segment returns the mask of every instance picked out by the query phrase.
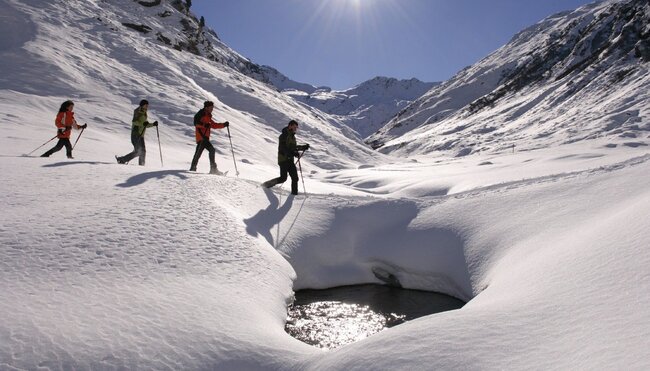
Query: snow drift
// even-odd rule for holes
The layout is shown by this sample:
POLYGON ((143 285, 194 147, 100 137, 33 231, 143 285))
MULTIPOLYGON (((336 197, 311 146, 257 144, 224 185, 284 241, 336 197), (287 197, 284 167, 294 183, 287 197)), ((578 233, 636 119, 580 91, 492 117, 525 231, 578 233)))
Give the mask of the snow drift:
POLYGON ((178 10, 165 1, 150 8, 133 1, 76 1, 60 2, 0 0, 4 20, 1 38, 0 113, 6 134, 0 137, 0 201, 0 369, 275 369, 279 370, 358 369, 648 369, 650 278, 648 271, 650 155, 646 147, 631 145, 632 139, 608 137, 531 151, 451 158, 415 156, 408 161, 373 153, 347 137, 346 128, 324 113, 309 109, 228 65, 174 49, 131 28, 107 27, 107 20, 153 25, 169 30, 177 26, 178 10), (463 309, 420 318, 335 351, 324 352, 293 339, 282 330, 293 289, 363 283, 381 283, 384 274, 391 274, 405 287, 438 290, 470 301, 463 309), (287 196, 286 186, 264 191, 257 184, 276 174, 275 149, 278 130, 290 116, 304 123, 298 136, 315 147, 303 164, 307 195, 287 196), (190 118, 206 98, 215 99, 217 120, 230 120, 236 158, 231 157, 224 132, 214 132, 219 168, 232 171, 228 177, 208 176, 205 158, 196 174, 187 171, 194 147, 190 118), (117 165, 112 155, 130 150, 128 121, 135 102, 149 96, 151 119, 159 119, 165 166, 159 164, 151 130, 146 135, 149 151, 146 167, 117 165), (70 161, 58 153, 47 159, 21 156, 54 135, 53 120, 57 106, 65 99, 74 99, 78 120, 89 124, 70 161), (233 159, 239 165, 240 177, 233 176, 233 159))

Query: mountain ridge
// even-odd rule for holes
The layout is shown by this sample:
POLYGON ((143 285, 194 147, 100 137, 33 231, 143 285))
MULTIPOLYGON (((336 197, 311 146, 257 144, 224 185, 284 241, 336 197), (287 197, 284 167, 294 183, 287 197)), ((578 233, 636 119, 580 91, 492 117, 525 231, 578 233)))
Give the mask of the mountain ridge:
POLYGON ((303 90, 288 90, 284 92, 299 101, 327 113, 337 116, 340 120, 358 133, 360 138, 364 138, 378 130, 401 110, 414 100, 418 98, 438 84, 423 82, 415 78, 400 80, 394 78, 378 76, 345 90, 336 91, 329 88, 318 88, 311 92, 303 90))
POLYGON ((650 47, 649 34, 650 5, 643 1, 627 1, 608 1, 590 4, 573 11, 553 15, 515 35, 508 43, 477 63, 462 70, 449 80, 434 88, 397 115, 385 126, 366 140, 368 144, 384 153, 408 154, 447 153, 455 156, 479 152, 497 152, 516 145, 524 150, 559 145, 601 136, 627 136, 631 138, 643 137, 650 128, 646 118, 650 110, 648 99, 650 47), (581 114, 586 120, 577 121, 581 114))

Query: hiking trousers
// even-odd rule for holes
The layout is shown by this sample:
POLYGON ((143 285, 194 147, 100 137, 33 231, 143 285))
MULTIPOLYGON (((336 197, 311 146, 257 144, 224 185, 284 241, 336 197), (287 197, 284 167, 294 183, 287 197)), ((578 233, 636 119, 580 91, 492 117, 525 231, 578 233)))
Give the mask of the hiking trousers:
POLYGON ((216 168, 215 153, 215 149, 209 140, 204 139, 198 142, 196 148, 194 156, 191 165, 190 169, 195 171, 200 157, 206 148, 209 152, 209 157, 211 169, 216 168))
POLYGON ((298 194, 298 174, 296 166, 292 158, 291 160, 280 163, 280 177, 271 180, 266 183, 270 187, 280 183, 284 183, 287 179, 288 174, 291 178, 291 192, 294 196, 298 194))
POLYGON ((66 155, 68 158, 72 158, 72 145, 69 139, 70 138, 60 138, 56 145, 51 149, 44 153, 41 157, 48 157, 52 154, 59 151, 60 150, 65 146, 66 150, 66 155))
POLYGON ((131 153, 117 158, 120 163, 126 163, 130 161, 135 157, 139 157, 139 165, 145 165, 146 152, 146 148, 145 144, 144 135, 139 135, 136 130, 132 130, 131 137, 131 141, 133 145, 134 149, 131 153))

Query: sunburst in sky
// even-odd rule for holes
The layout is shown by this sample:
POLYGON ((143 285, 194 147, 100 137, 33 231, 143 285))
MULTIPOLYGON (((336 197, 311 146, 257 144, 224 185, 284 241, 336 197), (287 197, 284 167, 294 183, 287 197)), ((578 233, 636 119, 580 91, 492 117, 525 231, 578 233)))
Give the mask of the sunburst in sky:
POLYGON ((294 80, 318 86, 326 85, 336 89, 346 89, 376 76, 386 76, 406 79, 414 77, 429 82, 446 80, 463 68, 476 62, 509 41, 514 34, 559 11, 571 10, 592 1, 588 0, 548 0, 533 2, 517 0, 464 0, 460 1, 428 0, 193 0, 192 11, 198 16, 204 16, 209 27, 213 28, 223 41, 255 63, 272 66, 294 80))

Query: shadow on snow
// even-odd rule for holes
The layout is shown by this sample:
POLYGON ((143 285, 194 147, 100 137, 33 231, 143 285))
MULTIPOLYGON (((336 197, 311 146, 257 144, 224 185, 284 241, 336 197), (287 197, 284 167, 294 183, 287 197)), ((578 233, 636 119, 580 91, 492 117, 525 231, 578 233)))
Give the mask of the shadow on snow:
POLYGON ((267 241, 277 249, 282 243, 295 224, 301 211, 306 199, 304 198, 294 219, 282 238, 280 238, 280 224, 287 215, 293 204, 294 200, 294 195, 289 195, 283 203, 274 192, 269 189, 265 188, 264 191, 270 203, 266 209, 262 209, 256 214, 250 218, 244 220, 247 233, 252 236, 262 235, 267 241), (271 231, 276 225, 276 235, 275 242, 271 231))
POLYGON ((124 188, 128 188, 138 186, 142 184, 151 179, 157 179, 161 180, 168 176, 176 176, 182 180, 187 179, 186 170, 165 170, 161 171, 157 171, 144 173, 133 176, 129 178, 124 182, 116 185, 118 187, 124 188))

